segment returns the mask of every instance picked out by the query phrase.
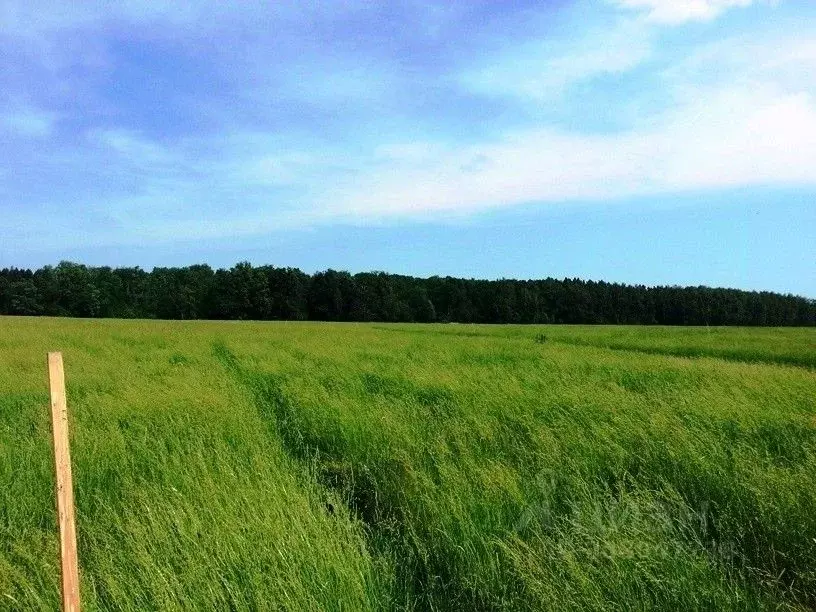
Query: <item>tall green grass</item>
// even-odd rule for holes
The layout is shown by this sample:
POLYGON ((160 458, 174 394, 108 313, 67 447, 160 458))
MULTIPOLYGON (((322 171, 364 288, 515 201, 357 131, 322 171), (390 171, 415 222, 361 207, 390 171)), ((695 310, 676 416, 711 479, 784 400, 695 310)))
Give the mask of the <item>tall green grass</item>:
POLYGON ((58 571, 45 368, 45 351, 61 349, 66 359, 84 604, 87 609, 585 610, 674 609, 811 609, 816 603, 816 374, 809 367, 814 330, 759 330, 717 330, 716 348, 696 360, 662 354, 701 344, 696 332, 680 329, 372 325, 336 324, 79 321, 0 318, 0 609, 49 610, 58 606, 58 571))
POLYGON ((816 370, 816 330, 797 328, 760 328, 698 327, 676 328, 660 326, 563 326, 549 328, 549 336, 552 340, 570 344, 592 346, 682 357, 710 357, 736 361, 801 366, 816 370))

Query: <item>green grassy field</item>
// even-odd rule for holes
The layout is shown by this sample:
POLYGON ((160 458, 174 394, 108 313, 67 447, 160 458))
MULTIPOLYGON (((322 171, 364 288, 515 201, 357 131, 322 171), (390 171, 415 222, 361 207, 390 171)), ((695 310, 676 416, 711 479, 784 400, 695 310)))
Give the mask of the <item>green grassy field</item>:
POLYGON ((0 610, 56 610, 60 596, 45 353, 62 349, 67 369, 83 601, 85 610, 465 610, 814 609, 816 592, 816 330, 446 326, 285 323, 96 321, 0 318, 0 610))

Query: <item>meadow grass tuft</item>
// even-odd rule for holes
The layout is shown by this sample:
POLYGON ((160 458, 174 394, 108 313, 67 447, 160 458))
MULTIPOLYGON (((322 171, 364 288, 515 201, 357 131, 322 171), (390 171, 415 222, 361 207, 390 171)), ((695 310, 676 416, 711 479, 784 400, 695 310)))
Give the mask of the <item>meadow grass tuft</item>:
POLYGON ((816 334, 813 330, 621 328, 107 321, 0 318, 0 610, 53 610, 58 606, 58 569, 45 360, 47 350, 63 350, 67 370, 83 600, 87 610, 199 609, 376 610, 489 610, 812 609, 816 604, 816 334))

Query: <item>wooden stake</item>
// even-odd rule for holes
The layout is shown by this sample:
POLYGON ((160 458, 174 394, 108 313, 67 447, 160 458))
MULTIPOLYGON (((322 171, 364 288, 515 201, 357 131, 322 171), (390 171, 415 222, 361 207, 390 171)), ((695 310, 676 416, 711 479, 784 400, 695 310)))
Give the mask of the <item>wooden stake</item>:
POLYGON ((48 353, 48 357, 56 480, 56 492, 60 539, 62 590, 62 612, 80 612, 78 564, 71 465, 69 447, 68 418, 62 354, 58 352, 48 353))

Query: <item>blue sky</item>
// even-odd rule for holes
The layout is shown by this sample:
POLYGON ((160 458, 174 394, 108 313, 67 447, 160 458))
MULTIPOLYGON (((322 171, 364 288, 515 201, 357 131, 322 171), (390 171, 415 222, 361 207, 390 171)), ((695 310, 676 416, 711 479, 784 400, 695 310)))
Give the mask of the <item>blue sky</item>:
POLYGON ((382 270, 419 275, 445 274, 480 277, 576 277, 648 284, 703 284, 816 295, 816 3, 804 0, 618 0, 527 2, 428 1, 316 3, 290 2, 63 3, 3 0, 0 19, 0 266, 37 266, 65 259, 105 265, 231 265, 239 260, 314 269, 382 270))

